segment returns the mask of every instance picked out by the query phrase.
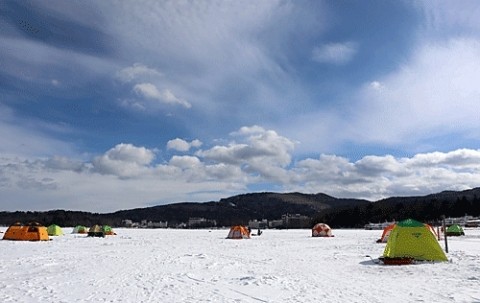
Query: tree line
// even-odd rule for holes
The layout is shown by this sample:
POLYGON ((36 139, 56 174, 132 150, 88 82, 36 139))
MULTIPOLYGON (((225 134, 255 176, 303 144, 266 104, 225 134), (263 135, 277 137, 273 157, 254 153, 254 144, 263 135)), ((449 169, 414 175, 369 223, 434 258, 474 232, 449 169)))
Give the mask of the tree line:
POLYGON ((469 199, 467 196, 456 197, 455 199, 419 198, 393 198, 383 201, 367 204, 369 205, 341 208, 334 208, 317 213, 314 217, 312 224, 323 222, 335 227, 360 228, 369 223, 376 223, 396 221, 412 218, 424 222, 429 222, 437 225, 443 216, 450 217, 461 217, 468 215, 476 217, 480 215, 480 199, 476 194, 469 199))
POLYGON ((473 216, 480 216, 480 188, 470 190, 459 192, 446 192, 420 197, 394 197, 374 202, 352 199, 338 199, 321 194, 309 195, 298 193, 279 194, 275 193, 265 193, 245 194, 228 198, 215 202, 194 203, 189 202, 118 211, 113 213, 103 214, 77 211, 59 210, 54 210, 43 212, 23 211, 9 212, 0 212, 0 225, 8 226, 17 222, 27 223, 33 221, 38 222, 46 226, 53 224, 72 227, 78 225, 91 226, 95 224, 115 226, 122 226, 122 220, 130 219, 136 222, 143 220, 158 222, 168 222, 170 227, 183 222, 188 222, 189 218, 196 217, 217 221, 217 226, 229 226, 239 224, 248 224, 249 220, 258 219, 276 220, 285 214, 299 214, 312 218, 311 225, 321 222, 326 223, 336 228, 362 228, 365 224, 395 221, 411 218, 421 221, 433 223, 438 220, 444 215, 448 217, 461 217, 467 214, 473 216))

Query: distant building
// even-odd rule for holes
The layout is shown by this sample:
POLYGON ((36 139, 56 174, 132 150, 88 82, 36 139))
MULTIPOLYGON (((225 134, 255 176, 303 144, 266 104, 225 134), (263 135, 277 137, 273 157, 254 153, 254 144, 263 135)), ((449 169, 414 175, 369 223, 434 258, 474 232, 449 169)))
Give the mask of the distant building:
POLYGON ((310 228, 311 226, 311 218, 307 216, 298 214, 284 214, 281 219, 277 220, 272 220, 268 221, 268 227, 271 228, 275 228, 279 229, 284 228, 310 228))
POLYGON ((195 217, 191 217, 190 219, 189 217, 188 226, 190 228, 199 228, 210 227, 214 227, 216 226, 216 222, 217 221, 204 218, 195 217))
POLYGON ((280 219, 278 220, 270 220, 268 223, 269 228, 275 229, 276 228, 284 228, 284 221, 280 219))
POLYGON ((168 226, 168 221, 162 222, 163 221, 156 222, 148 221, 147 223, 147 227, 150 228, 167 228, 168 226))
POLYGON ((134 223, 133 221, 129 219, 124 219, 126 220, 122 220, 122 225, 126 227, 132 227, 133 223, 134 223))
POLYGON ((248 224, 248 227, 251 229, 266 229, 268 226, 268 221, 265 219, 259 221, 255 219, 256 220, 250 220, 248 224))
POLYGON ((365 229, 368 230, 382 230, 386 228, 388 226, 396 222, 386 222, 388 221, 381 223, 369 223, 364 226, 365 229))
POLYGON ((310 228, 311 222, 311 221, 310 217, 298 214, 286 214, 282 216, 282 220, 285 228, 310 228))

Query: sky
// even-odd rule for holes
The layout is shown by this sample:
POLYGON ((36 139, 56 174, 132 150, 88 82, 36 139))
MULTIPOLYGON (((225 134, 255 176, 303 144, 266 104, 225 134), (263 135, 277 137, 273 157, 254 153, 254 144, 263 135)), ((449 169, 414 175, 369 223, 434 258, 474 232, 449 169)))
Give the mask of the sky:
POLYGON ((132 1, 0 1, 0 211, 61 209, 104 212, 181 202, 206 202, 244 193, 269 191, 282 192, 323 193, 339 198, 359 198, 373 201, 394 196, 424 195, 447 190, 463 190, 480 186, 480 6, 477 1, 380 1, 214 1, 154 0, 132 1))

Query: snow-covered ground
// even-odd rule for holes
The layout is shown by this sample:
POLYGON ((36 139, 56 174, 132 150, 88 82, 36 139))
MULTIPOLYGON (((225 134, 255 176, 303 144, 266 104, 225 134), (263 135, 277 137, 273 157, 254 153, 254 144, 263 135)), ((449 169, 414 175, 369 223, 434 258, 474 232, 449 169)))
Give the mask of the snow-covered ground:
POLYGON ((480 302, 480 229, 466 229, 466 237, 449 238, 449 262, 394 266, 376 265, 366 255, 377 257, 382 254, 385 244, 376 244, 382 231, 352 230, 334 230, 335 238, 312 238, 310 230, 266 230, 261 236, 246 240, 226 240, 227 230, 116 229, 117 235, 104 238, 88 238, 82 235, 69 234, 72 228, 64 228, 65 235, 43 242, 0 241, 0 302, 228 302, 456 302, 480 302))

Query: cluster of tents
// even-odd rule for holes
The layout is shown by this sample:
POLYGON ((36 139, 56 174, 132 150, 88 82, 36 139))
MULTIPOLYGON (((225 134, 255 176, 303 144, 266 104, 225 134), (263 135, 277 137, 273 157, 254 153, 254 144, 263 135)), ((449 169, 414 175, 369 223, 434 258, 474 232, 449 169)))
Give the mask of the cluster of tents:
MULTIPOLYGON (((27 224, 23 224, 19 222, 16 222, 7 229, 2 240, 39 241, 46 241, 50 240, 49 236, 60 236, 64 234, 62 228, 55 224, 46 227, 37 222, 31 222, 27 224)), ((107 235, 114 235, 116 234, 110 226, 106 225, 101 226, 99 225, 95 225, 89 228, 78 224, 73 230, 72 233, 77 234, 86 234, 93 237, 104 237, 107 235)))
MULTIPOLYGON (((447 258, 437 239, 438 235, 434 228, 427 224, 411 219, 407 219, 387 226, 384 230, 381 237, 376 243, 386 243, 383 256, 379 258, 384 264, 410 264, 416 261, 447 261, 447 258)), ((3 239, 6 240, 21 240, 36 241, 49 240, 49 236, 59 236, 64 234, 60 226, 53 224, 47 227, 35 222, 24 224, 17 222, 9 227, 5 233, 3 239)), ((104 237, 107 235, 116 235, 111 227, 107 225, 95 225, 89 228, 81 225, 76 225, 73 229, 72 233, 85 234, 92 237, 104 237)), ((241 225, 237 225, 230 228, 227 239, 250 239, 250 230, 246 227, 241 225)), ((318 223, 312 229, 312 237, 333 237, 332 229, 326 223, 318 223)), ((448 227, 443 233, 447 236, 461 236, 465 234, 461 226, 455 224, 448 227)))
MULTIPOLYGON (((378 259, 387 265, 393 265, 410 264, 419 261, 448 261, 446 256, 438 241, 439 239, 436 231, 432 226, 412 219, 407 219, 387 226, 384 230, 381 237, 376 243, 386 243, 383 256, 378 259)), ((229 239, 246 239, 250 238, 250 233, 247 227, 241 226, 232 226, 227 237, 229 239)), ((333 237, 332 229, 326 223, 317 223, 312 229, 312 237, 333 237)), ((465 234, 461 226, 455 224, 448 227, 443 233, 447 236, 461 236, 465 234)))
MULTIPOLYGON (((227 236, 227 239, 249 239, 250 237, 250 230, 246 227, 241 225, 237 225, 231 227, 227 236)), ((333 233, 332 235, 332 230, 329 225, 328 225, 324 223, 317 223, 312 229, 312 237, 334 237, 333 233)))

